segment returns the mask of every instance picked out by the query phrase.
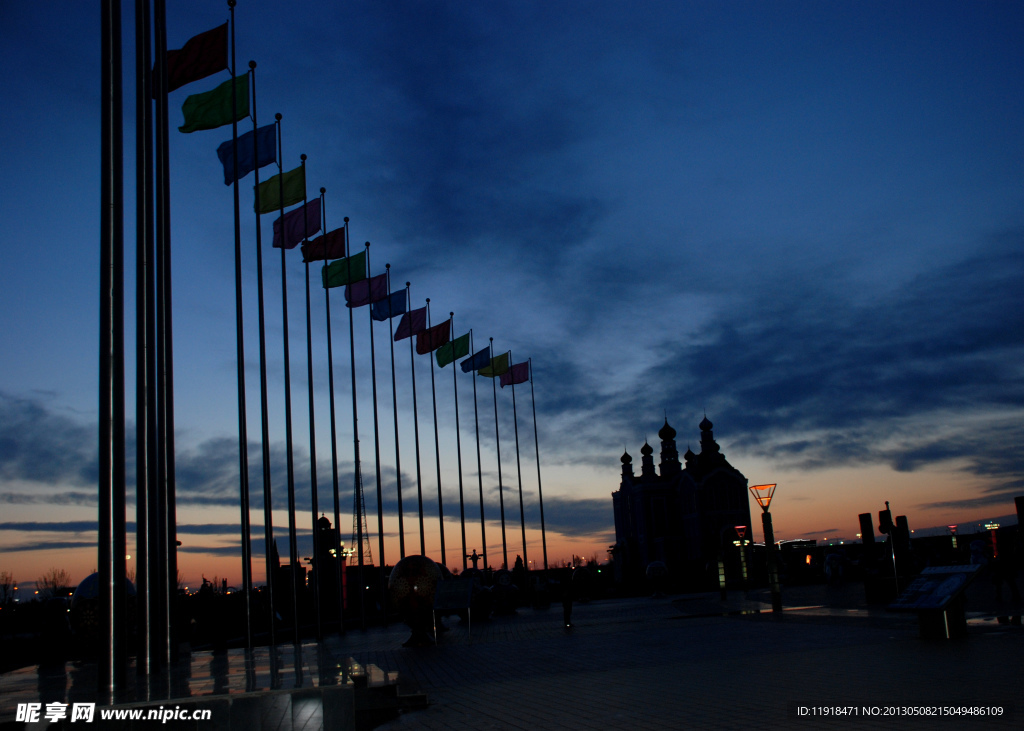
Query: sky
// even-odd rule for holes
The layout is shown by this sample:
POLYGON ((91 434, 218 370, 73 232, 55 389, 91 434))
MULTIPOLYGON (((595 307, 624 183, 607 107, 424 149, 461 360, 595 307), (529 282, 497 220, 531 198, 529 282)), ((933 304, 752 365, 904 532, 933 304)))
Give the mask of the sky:
MULTIPOLYGON (((1024 328, 1024 7, 1014 2, 490 2, 241 2, 236 9, 238 67, 256 59, 257 121, 267 125, 280 112, 285 170, 306 154, 308 187, 324 187, 328 230, 350 217, 353 246, 369 241, 372 274, 390 262, 396 288, 409 280, 414 307, 430 298, 433 323, 454 312, 454 331, 534 365, 535 405, 524 386, 497 392, 497 420, 510 562, 520 554, 519 482, 524 496, 529 562, 542 562, 538 493, 542 487, 549 561, 605 555, 614 540, 611 494, 618 487, 623 449, 635 457, 668 417, 681 451, 698 445, 705 413, 728 460, 753 483, 779 483, 772 510, 776 539, 854 540, 858 514, 891 507, 916 529, 1015 520, 1012 497, 1024 494, 1022 335, 1024 328)), ((58 566, 79 580, 96 567, 99 283, 100 5, 0 4, 4 161, 0 285, 0 566, 24 583, 58 566)), ((240 581, 238 432, 232 196, 214 152, 231 128, 179 134, 184 99, 230 78, 226 71, 170 94, 174 358, 179 561, 186 583, 217 575, 240 581)), ((292 411, 300 555, 310 555, 311 452, 315 451, 319 505, 334 521, 325 302, 312 267, 314 441, 309 429, 304 268, 297 250, 287 254, 292 411)), ((483 549, 471 377, 458 371, 459 438, 450 367, 434 370, 447 564, 460 567, 458 451, 461 447, 468 551, 483 549)), ((263 551, 255 228, 250 175, 242 181, 243 314, 255 581, 263 580, 263 551)), ((274 536, 287 554, 281 256, 263 244, 274 536)), ((124 2, 125 232, 129 496, 134 488, 134 4, 124 2)), ((342 536, 351 546, 354 449, 348 319, 336 293, 331 316, 342 536)), ((399 556, 394 430, 388 326, 374 326, 386 561, 399 556)), ((369 316, 358 308, 354 320, 359 442, 373 557, 379 559, 369 316)), ((404 340, 394 350, 407 553, 419 550, 410 360, 404 340)), ((417 414, 428 555, 439 559, 438 485, 428 359, 416 355, 417 414)), ((478 378, 477 396, 489 563, 500 565, 501 540, 494 399, 489 380, 478 378)), ((228 19, 226 4, 190 2, 168 8, 169 48, 228 19)))

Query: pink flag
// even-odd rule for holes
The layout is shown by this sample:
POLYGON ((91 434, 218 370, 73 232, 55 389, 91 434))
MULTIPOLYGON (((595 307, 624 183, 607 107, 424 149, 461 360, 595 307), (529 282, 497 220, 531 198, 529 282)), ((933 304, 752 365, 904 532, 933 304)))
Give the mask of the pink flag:
POLYGON ((395 332, 394 339, 396 342, 403 339, 408 338, 421 332, 426 329, 426 308, 424 307, 404 314, 395 332))
POLYGON ((507 385, 513 385, 522 383, 529 380, 529 361, 513 365, 504 373, 500 377, 500 385, 503 389, 507 385))
POLYGON ((295 209, 274 221, 273 228, 274 232, 273 247, 278 248, 292 249, 307 237, 320 231, 321 219, 321 198, 316 198, 306 204, 295 209), (283 241, 281 233, 282 221, 284 230, 283 241))
POLYGON ((349 307, 359 307, 385 299, 388 297, 387 273, 350 284, 345 286, 345 298, 349 307))

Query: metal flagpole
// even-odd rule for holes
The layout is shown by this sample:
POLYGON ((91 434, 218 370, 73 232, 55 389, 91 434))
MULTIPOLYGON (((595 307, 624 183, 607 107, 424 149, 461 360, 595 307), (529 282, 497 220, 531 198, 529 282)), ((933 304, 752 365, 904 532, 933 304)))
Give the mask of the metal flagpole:
MULTIPOLYGON (((425 546, 424 515, 421 472, 421 465, 419 445, 417 401, 414 360, 413 335, 410 335, 410 355, 412 386, 414 426, 414 434, 419 517, 420 539, 420 555, 426 555, 425 546)), ((410 282, 406 282, 407 298, 407 312, 411 312, 411 303, 410 282)), ((410 330, 412 323, 412 319, 410 315, 410 330)))
MULTIPOLYGON (((519 493, 519 499, 521 518, 521 528, 523 551, 524 570, 529 571, 529 566, 527 551, 527 544, 525 526, 525 517, 523 497, 522 482, 519 448, 517 412, 516 407, 514 376, 511 379, 514 421, 514 429, 516 449, 517 474, 519 493)), ((511 374, 511 351, 509 351, 509 366, 511 374)))
MULTIPOLYGON (((288 329, 287 285, 285 249, 282 245, 281 252, 283 332, 284 366, 287 485, 288 516, 289 524, 289 548, 291 575, 293 620, 293 643, 297 648, 300 644, 300 632, 298 598, 299 589, 298 578, 298 557, 296 528, 294 467, 291 410, 290 375, 290 353, 288 329)), ((283 244, 284 228, 283 156, 281 128, 281 114, 277 113, 275 117, 277 125, 278 139, 279 197, 279 224, 283 244)))
MULTIPOLYGON (((480 505, 481 527, 481 535, 484 569, 488 568, 484 501, 479 427, 479 423, 476 382, 477 370, 470 370, 473 385, 475 429, 476 435, 476 448, 478 467, 478 476, 480 505)), ((471 346, 470 344, 471 355, 475 355, 473 339, 473 331, 471 328, 470 333, 471 346)))
MULTIPOLYGON (((435 455, 437 474, 440 537, 441 557, 441 564, 446 566, 446 558, 443 505, 439 448, 439 439, 437 419, 435 383, 434 376, 434 358, 432 350, 428 354, 430 365, 434 431, 435 435, 435 455)), ((431 327, 429 297, 426 301, 427 313, 427 324, 428 332, 431 327)))
MULTIPOLYGON (((385 563, 382 488, 378 413, 375 358, 375 348, 372 309, 372 284, 368 280, 368 290, 370 302, 367 303, 368 318, 370 329, 371 376, 373 411, 375 458, 377 511, 378 522, 379 580, 381 595, 381 607, 385 620, 387 615, 385 606, 387 586, 384 581, 385 563)), ((370 265, 370 242, 365 242, 367 270, 372 272, 370 265)))
POLYGON ((388 288, 389 339, 391 363, 391 374, 393 397, 393 407, 396 457, 396 474, 397 496, 400 548, 400 557, 405 559, 405 548, 404 525, 402 494, 401 469, 399 442, 396 378, 395 372, 394 349, 393 314, 391 310, 390 263, 386 263, 386 268, 388 288))
MULTIPOLYGON (((237 86, 231 83, 232 113, 233 201, 235 272, 236 341, 240 482, 240 498, 242 579, 245 611, 245 636, 247 649, 252 649, 251 592, 251 545, 249 503, 249 479, 244 349, 242 289, 241 240, 240 223, 238 161, 237 86)), ((230 12, 231 58, 231 78, 236 78, 236 52, 234 14, 235 0, 227 0, 230 12)))
POLYGON ((537 460, 538 482, 538 491, 540 510, 540 515, 542 534, 542 540, 544 567, 546 572, 548 568, 548 562, 546 542, 546 538, 541 483, 541 476, 539 458, 539 448, 537 432, 536 412, 532 368, 532 358, 529 358, 531 394, 531 401, 533 409, 533 414, 535 437, 535 452, 537 460))
POLYGON ((170 198, 167 83, 166 0, 154 0, 153 13, 156 92, 155 121, 155 194, 156 304, 157 384, 158 413, 157 422, 158 497, 160 585, 157 627, 160 626, 158 667, 166 667, 177 655, 175 624, 175 612, 177 601, 176 523, 173 386, 173 344, 171 275, 170 198))
MULTIPOLYGON (((340 505, 338 471, 336 420, 333 369, 333 353, 331 328, 329 288, 324 284, 328 359, 331 438, 334 521, 334 527, 339 539, 336 549, 338 553, 335 561, 337 588, 337 597, 339 613, 339 634, 344 632, 343 616, 344 602, 341 564, 343 560, 341 553, 340 530, 340 505)), ((325 201, 325 188, 321 187, 322 228, 325 236, 327 231, 325 201)), ((324 265, 326 268, 327 256, 325 237, 324 265)))
POLYGON ((99 696, 109 704, 124 686, 127 667, 125 559, 126 554, 125 493, 124 309, 123 173, 123 157, 121 8, 119 0, 108 0, 102 4, 102 33, 101 56, 102 78, 100 290, 99 453, 98 565, 102 629, 99 686, 99 696))
MULTIPOLYGON (((313 561, 312 569, 314 574, 313 591, 314 612, 316 625, 316 637, 319 642, 323 639, 320 608, 320 583, 321 571, 316 564, 319 559, 319 542, 317 524, 319 511, 317 478, 313 370, 311 312, 309 270, 309 262, 305 261, 305 274, 307 347, 307 373, 309 420, 310 464, 313 561)), ((303 207, 303 241, 308 244, 307 198, 304 194, 303 207)), ((305 194, 306 161, 307 157, 304 153, 301 157, 303 174, 303 189, 305 194)))
MULTIPOLYGON (((457 388, 457 365, 453 346, 453 387, 455 411, 455 419, 457 443, 457 457, 459 488, 460 520, 462 547, 462 555, 463 571, 467 570, 467 565, 465 520, 464 492, 461 457, 461 440, 459 418, 457 388)), ((450 312, 450 329, 454 334, 454 312, 450 312)))
POLYGON ((266 588, 269 613, 269 641, 271 648, 276 645, 274 585, 273 579, 274 567, 272 548, 274 540, 273 529, 269 423, 267 384, 267 365, 261 230, 258 134, 256 107, 256 89, 255 74, 256 62, 251 60, 249 66, 252 78, 251 93, 251 110, 253 125, 253 158, 255 162, 254 175, 256 239, 260 383, 262 472, 265 554, 266 588))
MULTIPOLYGON (((499 486, 499 498, 502 538, 503 552, 503 568, 507 570, 508 566, 506 531, 505 515, 503 501, 503 485, 501 468, 500 439, 498 422, 497 399, 496 394, 497 390, 497 386, 494 375, 491 376, 494 401, 495 424, 496 434, 496 446, 499 486)), ((489 338, 492 357, 492 369, 493 367, 493 338, 489 338)))
MULTIPOLYGON (((352 387, 354 456, 354 506, 358 540, 357 555, 358 577, 359 581, 358 592, 360 600, 360 614, 361 628, 365 630, 366 624, 363 540, 363 512, 364 508, 362 491, 361 464, 358 431, 358 413, 356 389, 356 375, 354 353, 354 336, 353 309, 349 306, 350 344, 350 359, 352 387)), ((349 232, 348 219, 346 216, 345 237, 345 249, 346 259, 349 259, 349 232)), ((351 279, 351 263, 345 269, 351 279)))
POLYGON ((151 672, 150 653, 150 563, 153 559, 149 546, 151 512, 150 493, 155 487, 153 476, 154 458, 155 416, 153 382, 154 367, 153 348, 154 322, 153 313, 153 136, 151 71, 150 0, 135 0, 136 35, 136 378, 136 584, 137 610, 136 672, 144 677, 151 672))

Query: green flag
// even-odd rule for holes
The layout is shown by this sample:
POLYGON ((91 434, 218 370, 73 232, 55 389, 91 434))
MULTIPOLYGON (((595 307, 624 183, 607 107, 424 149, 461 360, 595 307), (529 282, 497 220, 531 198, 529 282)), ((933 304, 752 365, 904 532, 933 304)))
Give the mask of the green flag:
POLYGON ((259 184, 258 189, 258 207, 256 211, 261 214, 277 211, 281 208, 301 202, 306 198, 304 169, 301 165, 291 171, 280 173, 259 184), (283 203, 281 197, 282 188, 283 188, 283 203))
POLYGON ((491 359, 491 364, 477 371, 480 376, 492 378, 499 376, 505 373, 509 370, 509 354, 507 352, 491 359))
POLYGON ((366 252, 364 251, 350 257, 336 260, 323 267, 322 271, 323 285, 326 289, 351 284, 366 279, 366 252))
POLYGON ((210 91, 188 96, 183 105, 184 125, 179 127, 179 132, 188 133, 200 130, 214 129, 243 119, 249 115, 249 93, 248 74, 243 74, 221 84, 210 91), (232 83, 237 96, 237 111, 232 115, 232 83))
POLYGON ((436 358, 438 366, 442 368, 458 359, 469 355, 469 333, 466 334, 441 346, 436 352, 436 358))

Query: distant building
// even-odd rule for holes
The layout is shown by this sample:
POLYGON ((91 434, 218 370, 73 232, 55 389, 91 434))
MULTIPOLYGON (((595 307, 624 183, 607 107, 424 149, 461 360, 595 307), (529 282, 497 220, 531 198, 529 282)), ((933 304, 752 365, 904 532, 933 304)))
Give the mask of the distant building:
POLYGON ((739 552, 733 542, 739 539, 735 527, 744 526, 747 540, 751 538, 751 522, 746 477, 728 463, 714 439, 711 422, 705 417, 701 422, 700 454, 695 454, 688 448, 684 456, 685 465, 680 463, 675 441, 676 433, 666 420, 658 435, 661 440, 660 462, 656 471, 653 459, 653 448, 645 442, 641 450, 641 474, 634 475, 631 455, 625 452, 621 458, 622 470, 620 488, 612 493, 616 534, 615 559, 621 566, 623 580, 634 581, 642 578, 652 562, 663 562, 672 580, 689 588, 708 588, 717 584, 719 557, 725 556, 727 576, 738 576, 739 552))

